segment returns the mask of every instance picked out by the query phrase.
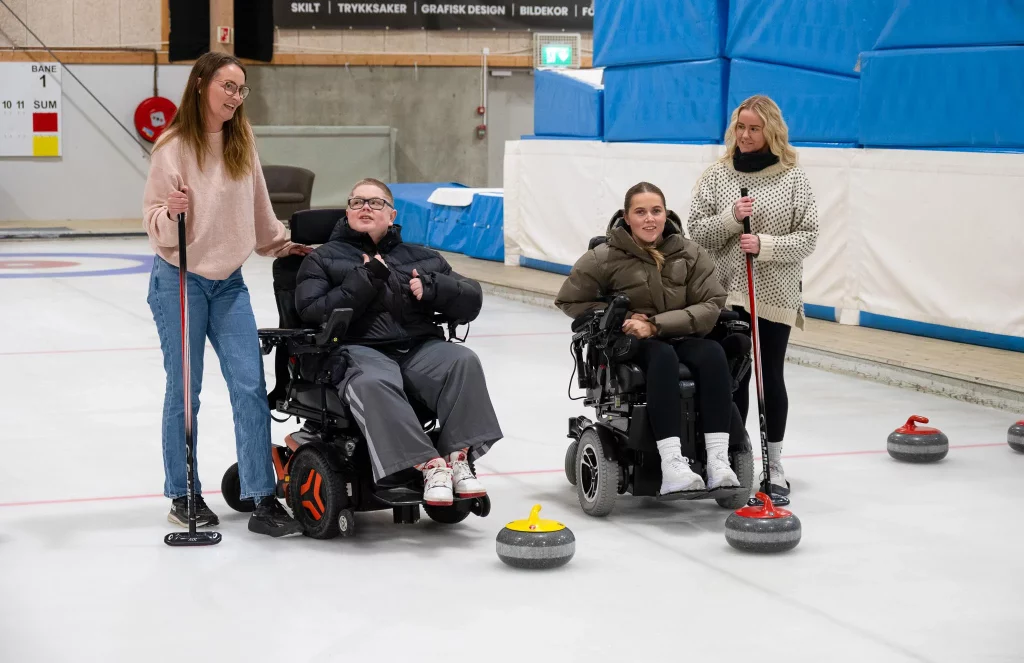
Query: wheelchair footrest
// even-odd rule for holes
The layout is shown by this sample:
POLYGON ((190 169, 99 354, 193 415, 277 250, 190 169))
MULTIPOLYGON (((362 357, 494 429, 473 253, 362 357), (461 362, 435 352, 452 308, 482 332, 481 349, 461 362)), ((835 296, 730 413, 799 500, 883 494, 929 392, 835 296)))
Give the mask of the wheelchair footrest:
POLYGON ((693 500, 706 499, 720 499, 732 497, 741 494, 745 494, 750 491, 742 486, 737 487, 722 487, 712 490, 685 491, 656 496, 658 501, 693 500))

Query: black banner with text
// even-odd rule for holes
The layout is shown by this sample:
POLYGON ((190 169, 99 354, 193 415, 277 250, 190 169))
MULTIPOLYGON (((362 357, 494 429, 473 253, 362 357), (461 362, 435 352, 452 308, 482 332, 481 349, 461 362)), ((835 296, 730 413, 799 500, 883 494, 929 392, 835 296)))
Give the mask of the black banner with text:
POLYGON ((593 0, 539 0, 529 2, 490 0, 466 0, 459 2, 428 2, 416 0, 401 2, 366 2, 335 0, 300 1, 292 0, 275 0, 274 17, 276 26, 283 29, 410 29, 451 30, 455 29, 516 31, 561 30, 589 31, 593 29, 593 0))

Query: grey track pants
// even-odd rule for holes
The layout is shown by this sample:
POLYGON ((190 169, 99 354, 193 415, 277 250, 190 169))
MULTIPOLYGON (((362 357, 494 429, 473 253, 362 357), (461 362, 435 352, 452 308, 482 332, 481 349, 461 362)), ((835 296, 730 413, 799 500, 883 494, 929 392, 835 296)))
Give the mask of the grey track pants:
POLYGON ((350 361, 343 380, 338 387, 340 397, 348 405, 357 424, 366 438, 375 481, 399 471, 464 448, 469 448, 471 458, 476 459, 486 453, 495 442, 503 437, 488 392, 481 364, 476 354, 467 347, 438 340, 430 340, 406 353, 389 355, 369 347, 352 345, 344 349, 350 361), (409 401, 410 397, 416 399, 437 415, 440 431, 437 449, 431 443, 409 401))

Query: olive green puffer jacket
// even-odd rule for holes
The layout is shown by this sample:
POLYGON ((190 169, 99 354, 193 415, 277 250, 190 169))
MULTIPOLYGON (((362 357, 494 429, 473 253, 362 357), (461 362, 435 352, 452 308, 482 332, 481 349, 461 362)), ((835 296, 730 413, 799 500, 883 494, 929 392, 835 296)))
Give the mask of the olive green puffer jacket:
POLYGON ((677 216, 671 212, 660 242, 655 246, 666 258, 660 274, 653 257, 636 243, 620 211, 612 218, 607 235, 607 241, 584 254, 576 263, 558 293, 554 304, 573 319, 593 310, 603 310, 613 295, 624 294, 630 298, 630 313, 644 313, 655 325, 658 337, 702 336, 713 330, 726 299, 726 293, 715 273, 715 262, 701 246, 683 236, 677 216))

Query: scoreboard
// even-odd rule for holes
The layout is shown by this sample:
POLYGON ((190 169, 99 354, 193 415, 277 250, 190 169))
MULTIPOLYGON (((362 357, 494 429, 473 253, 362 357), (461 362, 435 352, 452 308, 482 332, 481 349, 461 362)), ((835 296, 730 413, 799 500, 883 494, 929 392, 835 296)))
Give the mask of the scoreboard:
POLYGON ((62 124, 61 111, 62 90, 61 79, 61 65, 56 63, 0 63, 0 157, 60 157, 62 153, 61 128, 62 124))

